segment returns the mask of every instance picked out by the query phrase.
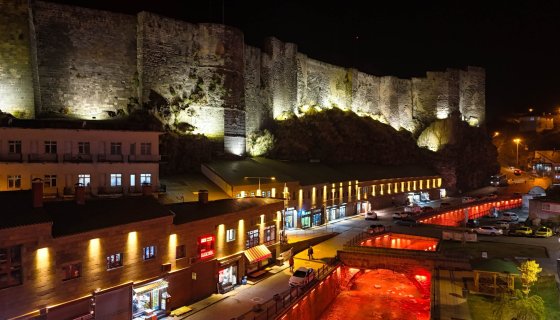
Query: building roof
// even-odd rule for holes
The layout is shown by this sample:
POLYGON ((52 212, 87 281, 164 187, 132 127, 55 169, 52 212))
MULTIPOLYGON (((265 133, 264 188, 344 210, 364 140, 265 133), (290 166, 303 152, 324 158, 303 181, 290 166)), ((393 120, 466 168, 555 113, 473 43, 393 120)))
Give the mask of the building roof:
POLYGON ((154 197, 148 196, 137 196, 135 197, 125 197, 110 199, 98 199, 86 200, 85 205, 80 205, 73 201, 60 201, 46 202, 44 205, 45 209, 53 220, 53 237, 63 236, 138 222, 172 215, 167 208, 159 203, 154 197))
POLYGON ((19 119, 11 116, 7 116, 4 114, 0 114, 0 128, 17 128, 40 129, 69 129, 92 130, 128 131, 161 132, 161 130, 150 124, 137 121, 131 121, 125 118, 121 118, 105 120, 87 120, 65 119, 19 119))
POLYGON ((0 212, 1 217, 0 222, 0 229, 43 223, 50 223, 53 221, 43 208, 33 208, 32 203, 32 194, 30 190, 26 191, 16 191, 0 192, 0 205, 2 208, 0 212))
POLYGON ((227 194, 208 178, 200 173, 190 173, 188 174, 176 174, 168 176, 160 176, 159 179, 161 185, 165 185, 166 192, 158 199, 166 204, 171 203, 197 201, 198 199, 198 190, 208 190, 209 201, 230 198, 227 194))
POLYGON ((506 273, 513 274, 520 274, 519 270, 514 262, 502 259, 480 259, 471 262, 473 270, 477 270, 481 271, 492 272, 506 273))
POLYGON ((174 220, 174 224, 181 224, 190 222, 214 217, 229 213, 233 213, 242 211, 257 207, 278 203, 283 204, 283 200, 279 199, 263 198, 243 198, 239 199, 225 199, 213 201, 205 203, 195 202, 190 202, 170 204, 165 206, 175 214, 174 220))
POLYGON ((126 197, 111 199, 87 199, 84 205, 79 205, 74 201, 45 201, 42 208, 32 208, 32 191, 19 191, 15 192, 0 192, 0 204, 2 208, 1 213, 3 217, 0 221, 0 228, 9 228, 40 223, 52 223, 52 233, 53 237, 63 236, 112 227, 126 224, 168 216, 172 215, 166 207, 158 203, 157 199, 150 197, 126 197))
MULTIPOLYGON (((331 165, 322 163, 304 162, 293 162, 274 160, 263 158, 255 158, 236 161, 218 161, 205 164, 229 184, 236 185, 256 184, 254 180, 249 180, 243 178, 247 176, 260 176, 267 177, 274 176, 277 182, 299 181, 301 185, 311 185, 355 180, 364 181, 399 178, 433 176, 438 175, 435 171, 425 166, 416 165, 396 166, 382 166, 371 164, 345 164, 331 165)), ((262 179, 261 183, 266 183, 270 181, 262 179)))

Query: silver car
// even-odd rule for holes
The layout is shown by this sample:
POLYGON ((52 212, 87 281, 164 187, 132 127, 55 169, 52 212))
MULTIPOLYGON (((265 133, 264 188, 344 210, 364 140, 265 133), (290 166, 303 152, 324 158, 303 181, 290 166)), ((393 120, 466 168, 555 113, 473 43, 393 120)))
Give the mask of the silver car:
POLYGON ((486 235, 490 235, 494 236, 497 235, 501 235, 503 234, 503 230, 492 226, 481 226, 483 227, 476 228, 474 231, 478 234, 486 235))

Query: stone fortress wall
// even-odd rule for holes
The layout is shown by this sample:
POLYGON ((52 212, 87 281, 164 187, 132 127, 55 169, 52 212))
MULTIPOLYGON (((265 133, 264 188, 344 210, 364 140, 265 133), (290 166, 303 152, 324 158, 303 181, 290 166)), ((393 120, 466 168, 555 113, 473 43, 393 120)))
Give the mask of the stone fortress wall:
POLYGON ((471 66, 464 70, 450 69, 440 72, 429 72, 422 78, 402 79, 391 76, 376 76, 312 59, 299 52, 296 45, 273 38, 266 39, 262 50, 245 44, 243 33, 235 28, 218 24, 194 24, 144 12, 134 16, 38 1, 29 3, 25 0, 0 0, 0 30, 9 30, 0 34, 0 109, 18 117, 31 118, 41 114, 60 114, 81 119, 104 119, 124 113, 131 106, 161 99, 167 101, 158 108, 161 119, 171 127, 180 129, 192 124, 195 132, 223 141, 226 152, 239 154, 245 151, 245 136, 261 128, 268 121, 305 113, 310 108, 322 109, 336 107, 372 117, 397 129, 404 129, 416 135, 438 118, 444 118, 456 110, 473 125, 485 123, 485 70, 471 66))

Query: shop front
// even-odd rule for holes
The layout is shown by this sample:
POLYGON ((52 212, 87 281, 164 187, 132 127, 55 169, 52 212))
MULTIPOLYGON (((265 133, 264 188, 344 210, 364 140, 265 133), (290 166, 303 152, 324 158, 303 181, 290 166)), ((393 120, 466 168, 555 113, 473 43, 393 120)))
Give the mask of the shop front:
POLYGON ((169 313, 169 302, 170 296, 167 292, 168 282, 162 279, 148 283, 133 287, 132 306, 133 319, 136 320, 155 319, 169 313))
POLYGON ((343 205, 335 206, 331 206, 326 208, 329 223, 331 221, 337 220, 346 216, 346 204, 341 204, 343 205))
POLYGON ((269 263, 272 256, 271 251, 263 244, 261 244, 250 248, 244 251, 244 253, 247 259, 247 265, 246 272, 249 277, 257 277, 267 272, 263 270, 269 263))
POLYGON ((240 269, 239 263, 241 260, 242 255, 237 255, 237 256, 222 260, 218 261, 219 265, 218 272, 218 279, 217 288, 219 293, 226 293, 234 289, 234 288, 240 281, 238 270, 240 269))
POLYGON ((311 211, 309 210, 303 210, 301 214, 301 229, 306 229, 311 227, 311 211))
POLYGON ((314 226, 318 226, 322 224, 323 224, 323 215, 322 208, 316 208, 311 210, 312 220, 312 225, 314 226))
POLYGON ((413 204, 414 203, 419 203, 426 202, 430 201, 430 196, 429 192, 416 192, 412 193, 408 193, 407 197, 409 202, 409 203, 413 204))
POLYGON ((363 215, 367 212, 371 211, 371 205, 369 201, 358 201, 356 205, 356 212, 363 215))
POLYGON ((296 225, 297 211, 292 207, 285 209, 284 214, 284 218, 285 230, 288 230, 296 228, 296 225))

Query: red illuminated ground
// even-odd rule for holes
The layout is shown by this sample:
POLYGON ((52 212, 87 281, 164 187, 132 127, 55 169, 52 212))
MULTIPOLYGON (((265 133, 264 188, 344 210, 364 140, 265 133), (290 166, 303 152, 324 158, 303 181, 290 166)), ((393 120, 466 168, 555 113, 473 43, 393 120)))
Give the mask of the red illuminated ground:
POLYGON ((390 319, 399 320, 409 319, 424 320, 430 319, 430 274, 424 271, 408 275, 384 269, 369 270, 358 276, 352 288, 341 292, 326 311, 321 315, 320 320, 358 320, 362 319, 373 320, 386 320, 390 319))
POLYGON ((398 249, 410 250, 435 251, 438 243, 438 239, 425 237, 408 235, 402 234, 390 233, 383 234, 368 239, 361 242, 360 245, 365 246, 398 249))
POLYGON ((468 219, 477 219, 483 216, 489 215, 491 210, 495 208, 498 210, 504 210, 519 207, 521 206, 521 199, 512 199, 510 200, 505 200, 497 201, 474 205, 459 209, 439 213, 427 218, 420 219, 419 222, 429 224, 433 224, 445 226, 459 226, 465 219, 465 209, 468 210, 468 219))

